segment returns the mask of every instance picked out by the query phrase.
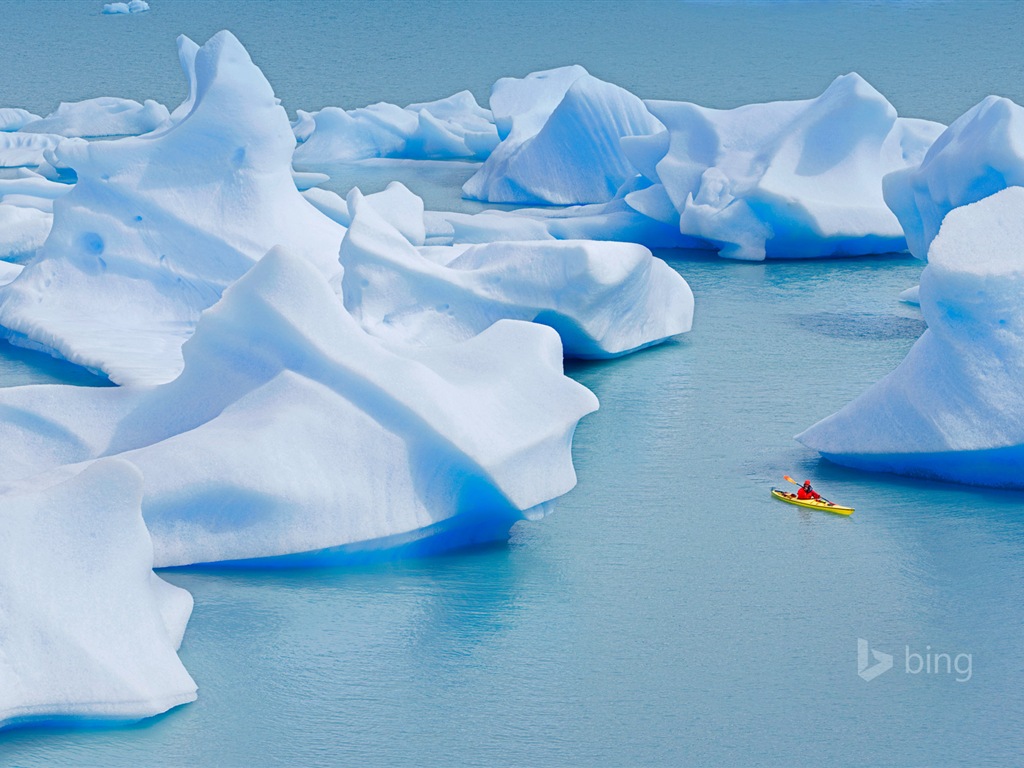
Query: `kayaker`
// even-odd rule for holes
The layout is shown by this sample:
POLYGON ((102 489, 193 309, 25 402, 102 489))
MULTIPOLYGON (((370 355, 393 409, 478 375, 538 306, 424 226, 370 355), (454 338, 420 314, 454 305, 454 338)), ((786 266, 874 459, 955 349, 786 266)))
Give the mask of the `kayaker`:
POLYGON ((803 500, 819 500, 821 499, 820 495, 813 489, 809 480, 805 480, 803 485, 799 489, 797 493, 797 498, 803 500))

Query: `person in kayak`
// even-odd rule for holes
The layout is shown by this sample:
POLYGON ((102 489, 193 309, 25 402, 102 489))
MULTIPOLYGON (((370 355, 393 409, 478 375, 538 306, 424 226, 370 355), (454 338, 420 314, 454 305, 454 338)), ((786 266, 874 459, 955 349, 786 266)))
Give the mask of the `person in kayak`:
POLYGON ((809 480, 805 480, 804 484, 799 489, 797 493, 797 498, 803 500, 820 500, 821 496, 813 489, 809 480))

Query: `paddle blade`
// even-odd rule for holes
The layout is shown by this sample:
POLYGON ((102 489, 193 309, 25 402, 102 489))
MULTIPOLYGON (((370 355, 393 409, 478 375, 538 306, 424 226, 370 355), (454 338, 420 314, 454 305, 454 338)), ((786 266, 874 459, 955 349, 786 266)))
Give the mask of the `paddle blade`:
POLYGON ((795 485, 802 485, 796 481, 788 475, 784 475, 783 478, 787 481, 795 485))

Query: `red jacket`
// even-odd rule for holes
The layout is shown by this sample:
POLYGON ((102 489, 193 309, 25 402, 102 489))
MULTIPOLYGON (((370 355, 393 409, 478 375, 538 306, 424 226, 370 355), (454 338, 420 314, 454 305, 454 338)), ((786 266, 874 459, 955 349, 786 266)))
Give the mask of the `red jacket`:
POLYGON ((821 498, 819 494, 812 489, 801 486, 797 493, 797 498, 803 500, 808 500, 812 499, 817 500, 821 498))

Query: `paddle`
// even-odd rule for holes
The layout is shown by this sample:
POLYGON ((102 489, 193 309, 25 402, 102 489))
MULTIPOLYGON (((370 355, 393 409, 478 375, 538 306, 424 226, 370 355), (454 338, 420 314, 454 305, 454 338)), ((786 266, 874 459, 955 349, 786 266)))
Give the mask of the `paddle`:
MULTIPOLYGON (((802 484, 796 481, 788 475, 783 475, 784 480, 798 486, 802 486, 802 484)), ((821 496, 821 500, 824 501, 830 505, 835 506, 835 503, 821 496)))

